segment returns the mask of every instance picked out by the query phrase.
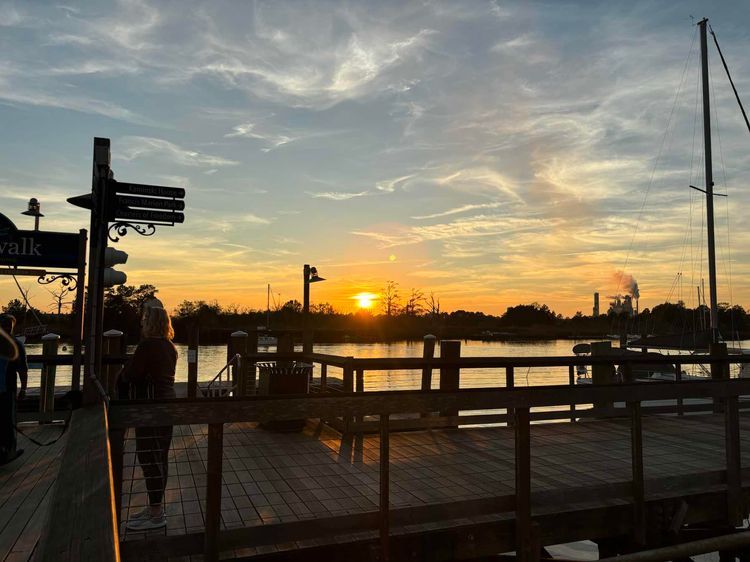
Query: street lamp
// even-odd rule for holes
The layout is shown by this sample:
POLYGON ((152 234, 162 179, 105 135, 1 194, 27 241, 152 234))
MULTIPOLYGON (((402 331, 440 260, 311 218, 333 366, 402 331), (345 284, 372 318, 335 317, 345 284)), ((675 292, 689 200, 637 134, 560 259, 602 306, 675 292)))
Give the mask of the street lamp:
POLYGON ((33 216, 35 219, 35 223, 34 230, 37 231, 39 230, 39 219, 44 216, 40 211, 40 202, 35 198, 31 198, 28 203, 28 207, 26 211, 25 211, 20 214, 27 216, 33 216))
POLYGON ((312 333, 309 326, 310 322, 309 319, 310 289, 309 287, 311 283, 325 281, 325 279, 319 276, 316 266, 312 268, 309 264, 305 264, 303 270, 303 285, 304 289, 303 296, 303 353, 312 353, 313 344, 312 337, 312 333))

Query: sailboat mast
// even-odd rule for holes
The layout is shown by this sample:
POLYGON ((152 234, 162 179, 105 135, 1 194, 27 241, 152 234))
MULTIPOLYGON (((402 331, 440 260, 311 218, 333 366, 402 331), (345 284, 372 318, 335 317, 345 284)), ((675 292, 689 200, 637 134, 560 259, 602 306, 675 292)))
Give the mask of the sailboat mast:
POLYGON ((714 225, 713 192, 712 152, 711 137, 709 77, 707 43, 707 27, 708 19, 705 18, 698 23, 700 33, 702 78, 703 116, 705 175, 705 186, 707 213, 708 252, 709 270, 710 316, 711 338, 714 343, 718 343, 718 313, 715 244, 714 225))
POLYGON ((266 329, 268 330, 270 327, 270 284, 267 284, 267 308, 266 329))

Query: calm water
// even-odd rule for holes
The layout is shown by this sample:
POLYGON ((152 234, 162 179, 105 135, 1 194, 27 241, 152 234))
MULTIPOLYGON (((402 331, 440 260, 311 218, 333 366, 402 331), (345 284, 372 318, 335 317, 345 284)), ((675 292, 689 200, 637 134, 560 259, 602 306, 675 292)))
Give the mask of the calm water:
MULTIPOLYGON (((500 356, 515 357, 542 356, 570 356, 574 345, 581 341, 562 339, 561 340, 488 342, 473 340, 462 341, 461 356, 484 357, 500 356)), ((393 342, 389 343, 364 343, 320 344, 315 346, 315 351, 320 353, 361 358, 422 357, 422 342, 393 342)), ((404 390, 420 388, 421 371, 401 371, 374 371, 365 373, 365 390, 404 390)), ((536 386, 568 383, 568 367, 540 367, 528 369, 515 369, 515 386, 536 386)), ((226 346, 201 346, 199 352, 199 380, 211 380, 227 362, 226 346)), ((464 369, 461 375, 461 388, 505 386, 505 369, 464 369)), ((177 381, 187 381, 187 345, 176 345, 179 354, 176 376, 177 381)), ((70 367, 59 367, 56 380, 58 386, 70 383, 70 367)), ((29 382, 30 386, 39 385, 40 371, 32 368, 29 382)), ((28 354, 41 354, 41 344, 30 344, 27 348, 28 354)), ((328 376, 341 377, 341 370, 330 366, 328 376)), ((261 352, 274 352, 275 347, 260 347, 261 352)), ((72 353, 72 347, 61 348, 60 354, 72 353)), ((433 386, 437 385, 438 372, 433 373, 433 386)), ((750 342, 741 342, 744 349, 750 348, 750 342)), ((439 356, 439 344, 436 348, 436 356, 439 356)), ((316 366, 316 376, 319 370, 316 366)))

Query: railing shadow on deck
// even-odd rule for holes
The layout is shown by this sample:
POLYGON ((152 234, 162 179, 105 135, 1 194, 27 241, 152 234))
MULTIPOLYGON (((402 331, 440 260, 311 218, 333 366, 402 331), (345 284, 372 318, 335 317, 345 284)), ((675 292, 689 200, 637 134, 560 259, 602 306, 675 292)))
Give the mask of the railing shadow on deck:
MULTIPOLYGON (((275 358, 303 360, 342 368, 344 385, 341 392, 322 392, 310 395, 230 397, 157 401, 111 401, 108 413, 109 441, 96 440, 101 458, 111 459, 111 489, 75 499, 73 510, 90 511, 92 517, 101 516, 106 503, 119 520, 125 431, 131 428, 207 424, 206 513, 204 530, 184 535, 155 537, 122 545, 123 559, 134 559, 145 553, 162 553, 177 556, 204 553, 206 560, 217 560, 220 551, 275 542, 286 542, 321 536, 368 531, 378 533, 380 560, 387 560, 397 538, 391 534, 392 527, 451 518, 465 514, 510 513, 514 537, 511 541, 521 560, 533 560, 541 540, 539 527, 546 524, 543 516, 532 516, 532 501, 541 501, 531 492, 531 422, 534 417, 545 420, 595 417, 626 416, 630 421, 632 481, 622 486, 586 486, 577 491, 577 499, 626 499, 631 515, 624 525, 637 542, 642 542, 646 525, 646 495, 673 488, 674 482, 644 480, 642 418, 648 414, 678 414, 687 410, 723 412, 725 428, 725 471, 708 479, 726 486, 724 520, 735 524, 744 514, 739 444, 739 397, 750 394, 750 379, 670 383, 628 383, 605 385, 472 389, 451 391, 433 390, 363 392, 356 388, 355 374, 380 369, 446 369, 479 368, 505 370, 529 366, 623 365, 625 371, 639 358, 580 358, 574 357, 418 359, 358 359, 319 355, 281 354, 275 358), (342 419, 349 434, 365 428, 354 423, 376 415, 379 434, 380 493, 378 510, 354 515, 224 530, 220 530, 224 425, 264 420, 342 419), (417 413, 454 412, 462 410, 506 410, 503 419, 511 424, 515 442, 515 494, 443 505, 393 509, 390 504, 389 439, 397 415, 417 413), (573 410, 578 405, 626 403, 624 408, 606 407, 588 411, 573 410), (710 400, 696 409, 677 402, 690 399, 710 400), (651 407, 642 403, 660 400, 674 401, 676 405, 651 407), (534 408, 569 407, 561 412, 533 412, 534 408), (103 453, 101 447, 107 447, 112 456, 103 453)), ((682 364, 711 363, 723 374, 730 359, 725 356, 679 357, 682 364)), ((56 520, 57 534, 76 537, 79 531, 70 520, 56 520)), ((461 421, 458 415, 442 416, 455 427, 461 421)), ((71 467, 63 466, 60 478, 70 478, 71 467)), ((265 354, 248 357, 252 361, 270 357, 265 354)), ((105 537, 118 537, 116 528, 105 537)), ((56 495, 52 509, 60 509, 56 495)), ((674 364, 673 356, 663 362, 674 364)), ((75 435, 75 418, 70 438, 75 435)))

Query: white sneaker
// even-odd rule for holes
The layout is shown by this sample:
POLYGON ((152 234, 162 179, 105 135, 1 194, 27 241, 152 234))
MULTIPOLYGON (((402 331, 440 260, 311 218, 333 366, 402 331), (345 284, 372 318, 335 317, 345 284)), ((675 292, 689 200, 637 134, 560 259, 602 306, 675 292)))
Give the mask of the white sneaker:
POLYGON ((126 523, 126 528, 131 531, 145 531, 159 529, 165 527, 167 524, 165 512, 163 510, 160 515, 156 517, 151 517, 149 513, 145 513, 141 512, 137 514, 126 523), (144 515, 141 517, 137 516, 144 515))

